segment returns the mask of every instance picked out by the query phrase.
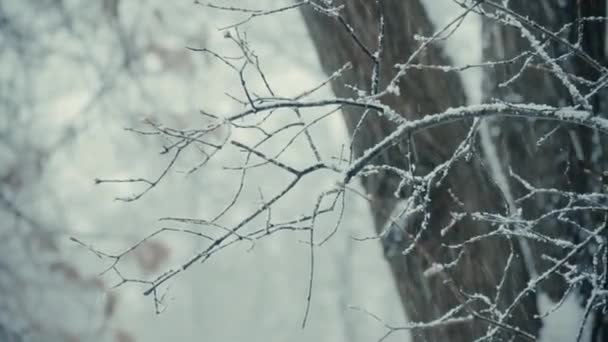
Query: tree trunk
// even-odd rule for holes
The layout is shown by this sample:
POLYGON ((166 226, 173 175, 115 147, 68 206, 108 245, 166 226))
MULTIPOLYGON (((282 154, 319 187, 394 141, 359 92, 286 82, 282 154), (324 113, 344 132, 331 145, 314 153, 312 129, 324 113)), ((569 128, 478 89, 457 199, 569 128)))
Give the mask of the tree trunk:
MULTIPOLYGON (((463 160, 456 163, 443 183, 429 194, 430 202, 428 227, 412 254, 405 256, 401 253, 412 242, 410 237, 417 234, 424 222, 423 213, 402 223, 402 227, 393 229, 382 241, 406 314, 411 321, 428 322, 437 319, 463 302, 464 295, 455 289, 461 289, 468 294, 479 293, 494 299, 497 285, 504 275, 506 260, 513 249, 518 254, 518 246, 507 239, 487 239, 480 243, 468 245, 458 265, 439 275, 425 277, 424 272, 435 262, 447 262, 456 258, 454 252, 442 245, 447 241, 453 243, 491 231, 494 227, 472 220, 459 221, 443 239, 439 232, 451 221, 451 213, 461 211, 504 211, 503 201, 479 159, 473 158, 468 161, 463 160), (464 203, 464 209, 459 205, 450 192, 464 203)), ((385 41, 381 57, 380 88, 386 85, 396 72, 395 64, 405 62, 420 43, 413 38, 415 34, 429 35, 433 31, 428 17, 419 1, 409 0, 383 0, 383 10, 372 0, 333 1, 345 5, 340 17, 352 28, 360 43, 373 52, 377 47, 380 13, 385 14, 385 41)), ((302 12, 325 72, 331 74, 350 60, 353 67, 332 83, 333 91, 340 97, 356 96, 348 85, 370 92, 373 68, 372 61, 340 21, 326 16, 308 7, 302 7, 302 12)), ((399 85, 399 95, 384 96, 381 101, 409 119, 419 118, 423 115, 440 112, 447 108, 464 104, 466 100, 462 85, 458 75, 439 71, 410 69, 399 85)), ((410 148, 414 150, 416 173, 425 174, 450 157, 467 133, 471 122, 459 122, 423 131, 384 151, 373 162, 378 165, 390 165, 405 170, 410 166, 405 152, 410 148)), ((377 233, 383 232, 394 208, 412 189, 404 190, 397 198, 394 194, 400 180, 389 172, 363 178, 363 185, 370 197, 377 233)), ((412 330, 415 341, 470 341, 485 334, 490 327, 486 321, 473 319, 468 321, 434 328, 412 330)), ((369 113, 363 121, 361 128, 354 138, 354 154, 359 155, 394 130, 394 125, 376 113, 369 113)), ((498 309, 505 309, 530 279, 521 258, 514 258, 498 301, 498 309)), ((506 322, 536 336, 541 323, 534 319, 536 305, 534 295, 529 295, 517 306, 506 322)), ((446 65, 449 61, 439 47, 432 45, 416 59, 418 63, 446 65)), ((344 118, 351 136, 363 115, 363 110, 344 108, 344 118)), ((473 301, 468 308, 475 310, 486 308, 473 301)), ((470 315, 464 309, 459 316, 470 315)), ((511 333, 505 331, 505 336, 512 337, 511 333)))
MULTIPOLYGON (((608 161, 605 155, 607 144, 606 137, 589 128, 554 122, 525 120, 497 119, 492 122, 494 132, 498 133, 494 138, 506 173, 509 168, 536 187, 566 190, 580 193, 601 192, 603 180, 600 175, 607 169, 608 161)), ((580 32, 582 50, 602 66, 608 65, 605 53, 605 21, 586 21, 579 32, 576 20, 583 17, 606 17, 606 0, 581 1, 527 0, 511 0, 508 5, 510 9, 538 23, 574 45, 580 32), (568 22, 574 24, 568 29, 563 29, 568 22)), ((558 106, 572 106, 576 104, 562 80, 547 71, 548 67, 523 68, 524 58, 517 62, 500 65, 487 70, 484 89, 486 99, 507 99, 511 102, 532 102, 558 106), (505 87, 497 86, 522 71, 519 78, 505 87)), ((497 24, 487 19, 484 23, 484 56, 487 61, 505 60, 531 49, 530 41, 521 36, 520 30, 497 24)), ((577 242, 581 229, 563 220, 542 220, 535 230, 547 236, 577 242)), ((597 81, 601 76, 601 72, 575 53, 562 59, 557 63, 567 72, 590 81, 597 81)), ((564 206, 563 200, 538 195, 522 204, 522 215, 526 218, 538 217, 551 209, 564 206)), ((542 255, 558 258, 565 256, 564 249, 551 244, 531 243, 534 266, 540 273, 554 264, 542 255)), ((526 25, 538 40, 546 44, 546 49, 552 57, 564 56, 572 51, 566 46, 526 25)), ((556 273, 553 277, 541 284, 544 291, 556 302, 563 296, 568 284, 556 273)), ((588 211, 569 218, 584 227, 595 227, 605 219, 588 211)), ((607 113, 606 90, 602 90, 588 99, 596 113, 607 113)), ((511 177, 508 183, 514 198, 525 195, 526 189, 511 177)), ((590 256, 586 253, 580 253, 577 262, 587 266, 591 264, 590 256)), ((578 83, 571 79, 584 95, 592 88, 587 84, 578 83)), ((538 56, 532 62, 542 67, 544 63, 538 56)), ((490 12, 497 10, 490 4, 484 7, 490 12)), ((584 292, 589 284, 580 284, 584 292)))

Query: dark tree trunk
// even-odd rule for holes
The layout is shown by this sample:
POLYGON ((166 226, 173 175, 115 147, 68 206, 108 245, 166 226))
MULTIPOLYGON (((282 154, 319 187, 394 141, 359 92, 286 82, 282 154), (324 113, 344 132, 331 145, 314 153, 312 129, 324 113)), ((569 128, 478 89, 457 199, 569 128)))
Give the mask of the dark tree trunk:
MULTIPOLYGON (((422 217, 411 218, 402 228, 405 232, 400 235, 397 228, 383 239, 386 257, 390 265, 406 314, 411 321, 426 322, 436 319, 463 302, 463 296, 453 289, 459 288, 469 293, 481 293, 493 299, 498 283, 503 276, 506 260, 513 248, 517 254, 518 246, 507 239, 488 239, 481 243, 469 245, 458 266, 440 275, 426 277, 422 275, 433 263, 453 260, 456 256, 441 244, 447 241, 455 242, 490 231, 495 228, 472 220, 464 220, 451 229, 447 236, 442 238, 439 231, 451 221, 451 212, 483 210, 488 211, 504 211, 504 202, 477 158, 456 163, 441 186, 430 193, 430 224, 419 245, 411 255, 403 256, 401 252, 411 243, 409 237, 415 235, 420 228, 422 217), (458 205, 448 190, 464 203, 464 209, 458 205)), ((372 61, 355 42, 347 29, 334 18, 330 18, 304 6, 302 12, 325 72, 331 74, 350 60, 354 67, 332 84, 334 92, 341 97, 352 97, 356 95, 345 84, 369 91, 372 77, 372 61)), ((456 74, 437 71, 411 69, 399 84, 400 95, 385 96, 381 101, 410 119, 419 118, 423 115, 440 112, 447 108, 464 104, 466 100, 461 81, 456 74)), ((419 1, 409 0, 383 0, 383 11, 386 21, 384 50, 382 54, 380 87, 396 73, 395 64, 404 62, 421 43, 413 39, 415 34, 429 35, 433 31, 428 17, 419 1)), ((448 158, 466 135, 470 124, 461 122, 447 125, 421 132, 386 150, 374 160, 375 164, 391 165, 406 170, 409 164, 405 152, 409 146, 414 146, 417 172, 424 174, 448 158)), ((377 2, 372 0, 338 1, 345 6, 341 16, 354 30, 360 42, 372 51, 376 50, 380 12, 377 2)), ((371 203, 377 232, 383 230, 392 211, 400 200, 393 195, 400 179, 388 173, 363 178, 364 188, 372 199, 371 203)), ((487 332, 488 322, 476 319, 471 321, 430 329, 418 329, 412 332, 415 341, 471 341, 487 332)), ((354 140, 354 154, 359 155, 394 130, 394 124, 373 112, 367 116, 354 140)), ((529 278, 522 258, 515 258, 498 303, 499 309, 504 309, 527 283, 529 278)), ((529 294, 513 311, 507 323, 536 336, 541 323, 533 318, 536 313, 535 297, 529 294)), ((418 59, 419 64, 448 64, 448 60, 439 47, 431 45, 418 59)), ((344 118, 351 135, 364 113, 360 110, 344 108, 344 118)), ((471 303, 471 309, 477 308, 478 303, 471 303)), ((466 316, 469 312, 463 311, 460 316, 466 316)), ((400 197, 409 195, 405 190, 400 197)))
MULTIPOLYGON (((499 133, 495 138, 504 169, 510 168, 517 174, 535 186, 579 192, 601 192, 602 186, 601 174, 608 166, 606 155, 607 139, 596 131, 585 127, 542 121, 497 119, 493 121, 494 131, 499 133)), ((606 0, 583 1, 579 0, 558 1, 550 0, 510 0, 509 8, 542 25, 574 45, 580 33, 582 50, 602 66, 608 65, 605 53, 605 21, 585 22, 579 32, 576 22, 581 17, 606 17, 606 0), (568 22, 574 24, 568 29, 563 29, 568 22)), ((518 62, 492 68, 486 74, 484 93, 488 101, 495 98, 525 103, 532 102, 560 106, 572 106, 577 104, 561 81, 544 68, 527 68, 517 80, 504 87, 497 86, 522 70, 523 59, 518 62)), ((530 42, 521 36, 520 31, 488 20, 484 24, 484 59, 495 61, 514 57, 523 51, 530 50, 530 42)), ((563 59, 558 63, 565 71, 595 82, 602 74, 585 59, 575 53, 563 59)), ((534 229, 545 235, 576 241, 581 230, 562 220, 545 220, 534 229)), ((543 254, 558 258, 564 255, 565 251, 552 244, 531 243, 536 268, 540 273, 552 265, 543 254)), ((550 209, 565 205, 548 196, 536 196, 522 205, 524 217, 537 217, 550 209)), ((546 44, 546 49, 554 58, 572 52, 568 47, 526 25, 538 40, 546 44)), ((542 289, 554 300, 559 300, 568 286, 561 277, 555 276, 542 284, 542 289)), ((596 113, 606 113, 607 106, 606 99, 607 94, 604 89, 588 99, 596 113)), ((586 211, 573 219, 584 227, 595 227, 605 219, 586 211)), ((514 197, 519 197, 526 191, 519 182, 510 179, 509 184, 514 197)), ((591 265, 591 259, 582 252, 577 261, 584 265, 591 265)), ((590 90, 588 85, 577 83, 572 79, 584 95, 590 90)), ((491 12, 497 8, 487 4, 486 9, 491 12)), ((535 58, 532 63, 543 64, 541 59, 535 58)), ((589 284, 580 284, 584 292, 589 284)))

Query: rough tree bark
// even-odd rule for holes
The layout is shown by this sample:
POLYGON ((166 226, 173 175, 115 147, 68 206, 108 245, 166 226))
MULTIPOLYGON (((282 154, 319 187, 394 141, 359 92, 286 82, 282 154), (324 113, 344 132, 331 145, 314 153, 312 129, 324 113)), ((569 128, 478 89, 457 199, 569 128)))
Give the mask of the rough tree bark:
MULTIPOLYGON (((512 248, 518 251, 518 246, 507 239, 486 240, 482 243, 470 245, 459 265, 442 276, 425 277, 423 273, 434 262, 452 260, 455 256, 441 244, 445 241, 461 241, 468 237, 490 231, 493 227, 470 220, 460 221, 443 240, 439 232, 451 219, 450 212, 479 210, 496 211, 504 210, 504 203, 478 157, 468 161, 460 161, 453 168, 445 182, 430 194, 430 223, 418 248, 407 257, 401 253, 411 241, 408 237, 416 234, 422 221, 422 216, 408 221, 403 228, 406 233, 396 237, 394 231, 384 237, 383 244, 406 314, 410 320, 419 322, 435 320, 463 301, 462 295, 453 289, 460 288, 472 293, 479 292, 491 297, 495 295, 496 285, 502 277, 506 260, 512 248), (458 205, 448 190, 457 196, 465 205, 464 209, 458 205)), ((413 38, 415 34, 431 35, 432 27, 421 3, 414 0, 384 0, 382 9, 375 0, 333 1, 334 5, 345 5, 340 18, 352 28, 359 41, 370 51, 376 50, 381 10, 386 21, 384 49, 381 56, 380 81, 381 88, 396 73, 395 64, 405 62, 420 43, 413 38)), ((340 20, 322 15, 308 7, 302 7, 302 13, 317 50, 323 68, 329 75, 350 60, 353 67, 332 84, 334 92, 340 97, 352 97, 354 91, 345 84, 370 92, 373 64, 370 58, 356 42, 340 20)), ((466 100, 461 81, 456 74, 427 70, 410 70, 399 84, 399 95, 384 96, 381 101, 411 119, 463 104, 466 100)), ((397 145, 386 150, 373 162, 407 169, 408 164, 405 151, 414 145, 417 171, 423 174, 448 158, 466 135, 471 122, 450 124, 419 133, 397 145)), ((400 200, 394 194, 399 179, 391 174, 385 173, 363 179, 364 188, 372 199, 371 204, 377 232, 381 232, 387 223, 388 217, 400 200)), ((469 341, 484 334, 489 324, 479 319, 438 328, 413 330, 412 334, 415 341, 469 341)), ((361 129, 354 138, 354 153, 358 155, 379 141, 394 129, 393 124, 374 113, 369 113, 364 119, 361 129)), ((508 323, 534 335, 538 333, 540 322, 534 319, 536 305, 534 296, 530 295, 513 311, 508 323)), ((512 267, 498 304, 503 309, 527 283, 529 278, 522 258, 516 258, 512 267)), ((417 59, 420 64, 448 64, 448 60, 439 46, 431 46, 417 59)), ((363 111, 345 107, 344 118, 351 135, 363 115, 363 111)), ((478 309, 478 303, 471 303, 471 309, 478 309)), ((407 190, 399 196, 407 195, 407 190)))
MULTIPOLYGON (((586 127, 543 121, 495 119, 493 123, 493 131, 498 133, 495 139, 506 173, 509 167, 517 174, 537 187, 561 189, 582 193, 591 192, 600 192, 604 181, 600 175, 607 169, 608 161, 605 155, 608 145, 606 137, 586 127)), ((537 39, 545 44, 545 48, 553 57, 564 56, 558 63, 565 71, 594 82, 601 77, 601 68, 608 66, 605 51, 605 21, 576 22, 581 17, 606 17, 606 0, 583 1, 579 0, 558 1, 550 0, 511 0, 508 5, 510 9, 545 27, 573 44, 581 37, 581 49, 600 65, 594 65, 571 49, 547 35, 542 35, 530 25, 525 25, 537 39)), ((503 87, 498 86, 521 71, 525 58, 513 63, 487 69, 484 87, 486 102, 495 99, 508 99, 512 102, 532 102, 560 106, 580 105, 572 96, 561 80, 547 71, 548 67, 536 56, 531 62, 539 67, 528 68, 514 81, 503 87)), ((490 19, 484 22, 484 59, 493 61, 510 59, 531 48, 530 42, 522 36, 520 30, 498 24, 490 19)), ((554 219, 543 221, 536 230, 548 236, 576 240, 579 229, 566 222, 554 219)), ((537 217, 548 210, 564 204, 549 196, 537 196, 523 203, 523 217, 537 217)), ((539 271, 545 270, 552 265, 543 255, 549 255, 555 258, 565 255, 563 250, 552 244, 531 243, 535 267, 539 271)), ((559 300, 568 286, 562 279, 556 275, 541 285, 542 289, 554 300, 559 300)), ((597 113, 606 113, 607 105, 605 89, 588 99, 597 113)), ((602 215, 594 216, 587 212, 573 218, 584 227, 594 227, 603 221, 602 215)), ((514 197, 519 197, 526 192, 520 183, 510 178, 509 185, 514 197)), ((590 90, 590 85, 570 79, 584 94, 590 90)), ((588 256, 583 253, 578 257, 580 264, 591 265, 588 256)), ((484 8, 495 14, 497 4, 487 3, 484 8)), ((584 290, 588 284, 581 284, 584 290)))

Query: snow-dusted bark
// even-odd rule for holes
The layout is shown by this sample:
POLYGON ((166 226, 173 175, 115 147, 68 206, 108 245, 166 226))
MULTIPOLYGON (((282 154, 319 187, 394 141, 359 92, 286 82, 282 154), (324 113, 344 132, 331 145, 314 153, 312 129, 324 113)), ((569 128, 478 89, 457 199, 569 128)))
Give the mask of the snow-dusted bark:
MULTIPOLYGON (((462 241, 472 236, 486 234, 491 230, 487 224, 465 219, 455 225, 443 240, 441 230, 452 220, 452 213, 459 210, 459 198, 468 210, 500 211, 502 204, 477 157, 455 162, 441 186, 431 186, 422 210, 415 205, 392 216, 396 204, 420 190, 413 186, 402 186, 403 178, 394 169, 410 172, 412 177, 426 174, 449 159, 466 136, 471 126, 471 120, 460 121, 430 129, 407 131, 408 122, 400 126, 371 109, 349 107, 344 110, 344 117, 353 139, 354 167, 380 165, 388 167, 364 178, 363 183, 370 198, 377 231, 383 236, 383 244, 407 315, 413 322, 431 322, 463 304, 461 295, 456 288, 495 297, 496 288, 512 248, 519 249, 506 241, 494 240, 472 246, 462 255, 455 254, 443 245, 447 241, 462 241), (447 262, 460 257, 460 263, 449 271, 450 282, 441 274, 425 272, 434 265, 447 262), (401 255, 412 245, 416 246, 409 255, 401 255)), ((416 35, 431 36, 432 28, 421 2, 416 1, 349 2, 333 1, 333 6, 344 6, 338 15, 331 17, 311 8, 301 8, 317 49, 319 58, 326 72, 330 73, 349 61, 354 66, 331 84, 335 92, 340 97, 353 97, 353 87, 373 95, 376 84, 389 90, 378 99, 387 106, 404 115, 407 120, 421 119, 424 113, 439 113, 450 107, 456 107, 466 102, 462 84, 456 73, 445 73, 440 69, 411 68, 411 64, 447 66, 448 62, 440 47, 417 39, 416 35)), ((478 321, 442 324, 440 319, 430 328, 413 328, 414 340, 445 341, 468 341, 485 333, 486 323, 478 321)), ((508 305, 528 279, 521 259, 517 259, 510 264, 509 283, 503 287, 499 306, 508 305)), ((507 322, 533 334, 540 327, 533 317, 535 312, 534 299, 528 297, 507 322)), ((461 308, 455 316, 467 316, 466 309, 461 308)), ((465 112, 475 112, 471 106, 465 112)), ((458 117, 458 109, 451 112, 458 117)), ((429 179, 434 184, 439 179, 429 179)))
MULTIPOLYGON (((499 100, 520 103, 536 102, 556 106, 574 106, 588 109, 593 116, 606 118, 606 93, 605 84, 607 60, 605 54, 605 31, 606 1, 528 1, 512 0, 505 4, 495 1, 489 3, 483 8, 487 11, 484 23, 484 58, 489 61, 512 60, 487 69, 483 91, 487 101, 499 100)), ((522 218, 536 217, 544 213, 572 205, 568 197, 560 196, 558 190, 580 193, 595 193, 605 191, 606 150, 608 146, 605 133, 593 128, 559 122, 539 120, 519 120, 497 119, 492 121, 495 142, 506 174, 513 173, 535 187, 555 189, 552 193, 540 192, 519 202, 517 208, 522 218)), ((584 230, 602 224, 606 218, 598 211, 579 211, 542 220, 532 229, 543 236, 575 242, 585 238, 584 230)), ((585 277, 573 279, 558 271, 540 286, 555 301, 561 301, 568 293, 583 291, 584 303, 589 303, 595 291, 603 291, 603 285, 585 277)), ((538 241, 530 241, 535 273, 541 273, 553 266, 556 259, 562 258, 570 250, 559 245, 538 241)), ((606 247, 601 242, 578 253, 571 262, 577 266, 576 272, 588 272, 599 252, 606 247)), ((530 189, 516 177, 509 177, 508 182, 511 197, 520 198, 529 194, 530 189)), ((600 321, 605 306, 596 307, 600 321)), ((598 305, 597 298, 592 306, 598 305)))

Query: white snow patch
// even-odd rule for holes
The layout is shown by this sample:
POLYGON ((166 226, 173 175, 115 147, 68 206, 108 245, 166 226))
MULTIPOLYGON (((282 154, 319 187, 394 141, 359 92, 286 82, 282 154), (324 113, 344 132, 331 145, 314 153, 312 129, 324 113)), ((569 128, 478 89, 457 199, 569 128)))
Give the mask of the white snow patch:
MULTIPOLYGON (((570 293, 567 297, 559 308, 558 308, 543 320, 543 327, 541 328, 539 342, 568 342, 575 341, 583 314, 583 309, 580 303, 577 293, 570 293)), ((552 310, 556 304, 544 293, 539 293, 537 297, 537 303, 541 314, 552 310)), ((588 341, 590 337, 590 333, 591 321, 589 320, 586 325, 581 341, 588 341)))

